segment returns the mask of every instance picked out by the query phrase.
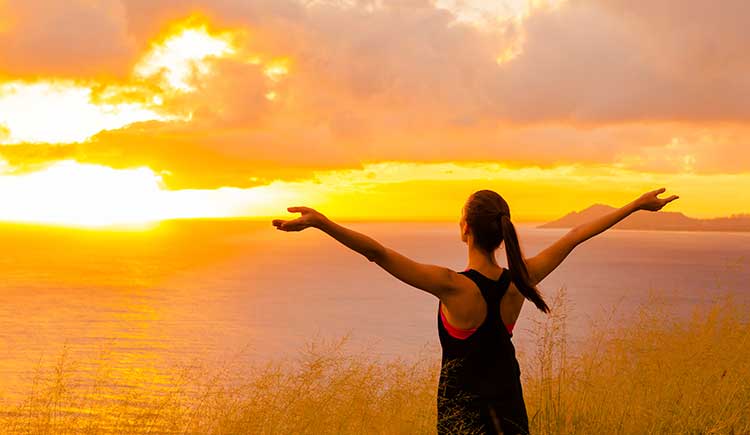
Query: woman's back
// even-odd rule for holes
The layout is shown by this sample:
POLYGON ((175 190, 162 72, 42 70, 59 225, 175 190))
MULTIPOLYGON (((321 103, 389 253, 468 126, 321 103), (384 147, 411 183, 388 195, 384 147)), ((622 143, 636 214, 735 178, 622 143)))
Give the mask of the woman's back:
POLYGON ((444 322, 440 311, 442 303, 438 303, 438 330, 442 351, 442 361, 437 400, 438 420, 438 434, 463 431, 493 434, 503 432, 507 434, 528 433, 528 423, 520 381, 520 372, 510 334, 502 320, 500 313, 500 304, 511 283, 510 272, 504 268, 499 280, 493 280, 471 268, 460 273, 474 281, 486 303, 487 313, 484 322, 470 335, 464 339, 453 336, 444 322))

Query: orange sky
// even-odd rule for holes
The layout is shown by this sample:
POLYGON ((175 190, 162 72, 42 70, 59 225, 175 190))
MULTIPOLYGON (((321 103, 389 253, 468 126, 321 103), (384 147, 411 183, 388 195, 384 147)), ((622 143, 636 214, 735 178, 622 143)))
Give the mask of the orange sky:
POLYGON ((700 218, 750 212, 750 81, 745 20, 750 10, 745 0, 727 0, 718 5, 696 0, 454 1, 376 1, 214 0, 210 1, 74 0, 69 2, 0 0, 0 220, 90 225, 137 222, 182 217, 279 216, 291 205, 312 206, 333 217, 376 219, 457 219, 464 199, 474 190, 491 187, 509 199, 516 220, 544 221, 597 202, 621 205, 645 190, 665 186, 682 197, 672 208, 700 218))

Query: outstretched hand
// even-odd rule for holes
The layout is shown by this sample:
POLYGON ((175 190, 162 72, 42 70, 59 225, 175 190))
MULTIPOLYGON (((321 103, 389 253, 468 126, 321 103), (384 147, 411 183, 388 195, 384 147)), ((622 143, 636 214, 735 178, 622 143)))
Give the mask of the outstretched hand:
POLYGON ((667 198, 662 199, 657 197, 666 191, 666 188, 660 188, 660 189, 648 192, 643 195, 637 200, 639 210, 657 211, 661 210, 665 205, 679 198, 677 195, 673 195, 667 198))
POLYGON ((300 231, 309 227, 315 227, 323 221, 324 217, 322 214, 311 208, 299 206, 297 207, 288 207, 287 210, 293 213, 297 212, 301 213, 301 216, 295 219, 289 220, 275 219, 271 222, 278 230, 289 231, 300 231))

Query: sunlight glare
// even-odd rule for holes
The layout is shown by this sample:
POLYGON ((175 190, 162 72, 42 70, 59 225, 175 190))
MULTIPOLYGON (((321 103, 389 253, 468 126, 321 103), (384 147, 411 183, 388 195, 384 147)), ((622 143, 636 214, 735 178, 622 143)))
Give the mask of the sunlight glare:
POLYGON ((206 25, 193 28, 182 28, 175 34, 167 38, 162 42, 154 45, 149 53, 145 55, 135 68, 136 76, 144 78, 162 74, 164 83, 171 89, 183 92, 188 92, 195 89, 190 82, 194 76, 204 76, 210 72, 210 65, 203 61, 210 57, 225 57, 235 53, 230 34, 213 35, 208 32, 206 25))
POLYGON ((279 81, 282 77, 286 76, 289 72, 288 59, 279 59, 269 62, 266 66, 264 72, 267 77, 271 80, 275 82, 279 81))
POLYGON ((116 129, 135 122, 151 120, 166 120, 166 117, 137 102, 125 102, 113 104, 93 103, 92 98, 92 88, 69 81, 31 83, 17 82, 8 82, 0 84, 0 124, 5 133, 0 135, 0 144, 33 143, 72 143, 83 142, 102 130, 116 129))
POLYGON ((0 177, 0 191, 6 202, 15 206, 1 209, 0 214, 3 220, 16 221, 25 221, 92 226, 114 223, 129 223, 146 222, 158 218, 160 211, 158 192, 160 191, 159 180, 148 168, 117 170, 97 165, 84 165, 71 161, 65 161, 53 165, 44 170, 22 175, 0 177))
POLYGON ((0 220, 5 221, 42 223, 90 227, 146 223, 169 219, 219 217, 247 215, 250 209, 264 207, 269 210, 279 192, 275 189, 264 187, 245 189, 228 188, 170 191, 164 187, 161 177, 149 168, 115 169, 106 166, 81 163, 69 160, 56 163, 42 170, 24 174, 14 174, 7 163, 0 162, 0 196, 5 206, 0 209, 0 220))

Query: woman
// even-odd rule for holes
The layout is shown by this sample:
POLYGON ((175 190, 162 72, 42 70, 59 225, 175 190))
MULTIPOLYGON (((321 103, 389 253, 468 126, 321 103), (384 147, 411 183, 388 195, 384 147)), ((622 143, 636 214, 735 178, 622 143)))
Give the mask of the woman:
POLYGON ((311 226, 320 229, 351 249, 363 255, 403 282, 432 294, 439 299, 437 318, 439 336, 442 349, 442 360, 437 399, 438 433, 451 433, 528 434, 528 421, 520 380, 520 372, 511 340, 513 327, 519 316, 523 303, 527 299, 543 312, 550 310, 535 286, 558 267, 576 246, 608 229, 638 210, 658 211, 679 197, 658 198, 666 189, 662 188, 647 193, 622 208, 570 230, 567 234, 532 258, 524 259, 507 202, 492 190, 481 190, 472 194, 464 204, 459 225, 461 238, 468 246, 468 264, 465 270, 458 272, 445 267, 417 262, 381 244, 370 237, 337 224, 315 210, 307 207, 289 207, 288 212, 301 212, 301 217, 291 220, 274 219, 272 224, 281 231, 299 231, 311 226), (496 261, 495 251, 504 243, 509 269, 502 268, 496 261))

